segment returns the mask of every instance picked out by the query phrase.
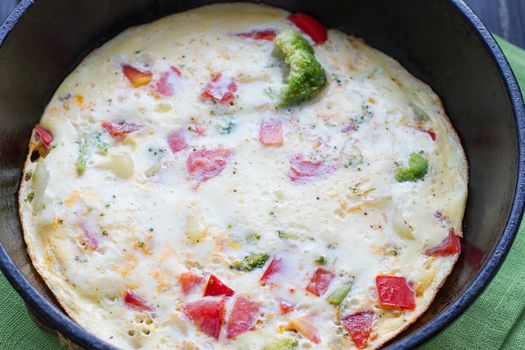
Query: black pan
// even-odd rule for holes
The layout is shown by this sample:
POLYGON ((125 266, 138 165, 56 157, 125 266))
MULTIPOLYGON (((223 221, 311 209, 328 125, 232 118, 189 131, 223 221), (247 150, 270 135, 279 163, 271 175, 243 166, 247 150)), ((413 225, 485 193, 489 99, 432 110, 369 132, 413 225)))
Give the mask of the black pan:
MULTIPOLYGON (((461 137, 470 165, 469 197, 464 225, 463 253, 458 264, 428 311, 410 328, 386 346, 390 349, 403 349, 417 346, 427 340, 453 321, 469 306, 488 284, 503 261, 517 232, 524 206, 525 166, 525 115, 522 99, 514 77, 498 46, 477 17, 459 0, 340 0, 305 1, 295 0, 267 0, 269 4, 312 14, 328 25, 366 39, 370 44, 396 58, 415 75, 432 86, 442 98, 454 126, 461 137)), ((86 349, 111 349, 111 347, 79 327, 59 308, 31 266, 27 255, 17 214, 16 196, 30 132, 57 86, 88 52, 129 26, 151 21, 168 14, 199 6, 214 1, 166 0, 23 0, 0 29, 0 242, 0 264, 3 271, 34 313, 52 328, 86 349)))

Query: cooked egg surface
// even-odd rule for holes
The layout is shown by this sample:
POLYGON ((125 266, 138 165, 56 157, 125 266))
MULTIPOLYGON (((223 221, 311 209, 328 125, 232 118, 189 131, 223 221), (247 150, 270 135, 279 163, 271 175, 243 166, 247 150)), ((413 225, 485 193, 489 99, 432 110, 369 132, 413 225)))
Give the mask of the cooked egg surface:
POLYGON ((300 28, 287 11, 255 4, 223 4, 208 6, 166 17, 153 23, 129 29, 89 55, 62 83, 47 107, 31 141, 31 150, 41 154, 28 158, 20 194, 20 208, 25 237, 33 263, 68 314, 93 334, 122 349, 374 349, 398 334, 426 310, 459 256, 461 227, 467 193, 467 164, 460 144, 437 95, 388 56, 337 30, 328 30, 328 40, 316 44, 308 28, 300 28), (275 36, 287 29, 298 30, 313 46, 316 58, 326 72, 327 86, 309 101, 287 108, 276 108, 281 90, 286 86, 287 65, 273 54, 275 36))

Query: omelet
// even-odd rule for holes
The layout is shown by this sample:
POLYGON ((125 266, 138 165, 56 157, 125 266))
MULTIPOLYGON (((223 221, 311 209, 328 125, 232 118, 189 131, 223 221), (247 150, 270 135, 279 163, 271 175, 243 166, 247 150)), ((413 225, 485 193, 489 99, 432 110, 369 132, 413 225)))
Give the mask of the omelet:
POLYGON ((20 213, 29 254, 35 267, 66 312, 85 329, 121 349, 252 349, 256 350, 321 349, 376 349, 401 332, 426 310, 453 267, 461 251, 462 224, 468 184, 466 157, 437 94, 393 59, 337 29, 327 29, 313 17, 262 5, 237 3, 211 5, 168 16, 153 23, 128 29, 86 57, 58 88, 34 130, 19 195, 20 213))

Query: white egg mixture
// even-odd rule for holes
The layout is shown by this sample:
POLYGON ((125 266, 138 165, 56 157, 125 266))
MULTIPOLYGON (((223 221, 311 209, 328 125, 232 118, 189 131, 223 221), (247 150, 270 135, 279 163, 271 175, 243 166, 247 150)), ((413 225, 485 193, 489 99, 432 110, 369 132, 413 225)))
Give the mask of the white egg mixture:
POLYGON ((220 4, 180 13, 128 30, 90 54, 59 87, 34 131, 20 195, 20 212, 31 261, 68 314, 82 326, 105 341, 124 349, 335 349, 375 349, 399 333, 426 310, 457 260, 467 189, 467 165, 460 143, 436 94, 389 57, 367 46, 363 41, 334 29, 327 30, 309 16, 255 4, 220 4), (326 75, 326 86, 308 101, 276 109, 289 67, 274 53, 275 35, 291 29, 307 40, 326 75))

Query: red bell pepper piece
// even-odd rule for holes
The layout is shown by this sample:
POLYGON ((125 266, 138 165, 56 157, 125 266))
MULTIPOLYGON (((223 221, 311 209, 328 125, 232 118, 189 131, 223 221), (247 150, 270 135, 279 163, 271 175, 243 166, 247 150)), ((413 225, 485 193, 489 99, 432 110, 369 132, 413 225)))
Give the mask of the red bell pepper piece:
POLYGON ((222 282, 214 275, 210 275, 210 276, 204 291, 204 296, 219 296, 223 295, 228 297, 234 295, 235 291, 230 288, 222 282))
POLYGON ((281 146, 283 143, 283 138, 282 121, 271 120, 269 121, 262 121, 260 126, 259 139, 262 144, 268 146, 281 146))
POLYGON ((164 72, 159 80, 156 84, 155 89, 161 95, 169 97, 174 95, 174 91, 177 85, 180 84, 180 81, 182 74, 176 67, 172 66, 168 71, 164 72))
POLYGON ((349 333, 352 340, 357 347, 361 349, 366 347, 371 331, 374 318, 374 311, 363 311, 357 313, 346 316, 340 320, 343 326, 349 333))
POLYGON ((193 151, 189 156, 187 160, 187 170, 191 178, 197 182, 197 188, 199 184, 217 176, 225 169, 227 162, 234 152, 226 149, 219 149, 209 150, 203 149, 201 150, 193 151))
POLYGON ((412 128, 425 133, 429 135, 433 141, 435 141, 437 136, 436 132, 432 130, 428 129, 420 128, 421 127, 409 126, 412 128))
POLYGON ((34 129, 37 135, 38 135, 43 146, 48 149, 53 141, 53 135, 47 130, 43 128, 38 124, 37 124, 34 129))
POLYGON ((384 307, 413 310, 416 306, 416 298, 414 289, 406 282, 405 277, 395 276, 388 276, 378 275, 376 278, 376 287, 380 305, 384 307))
POLYGON ((243 296, 239 296, 235 301, 234 305, 228 320, 227 325, 226 333, 228 339, 232 339, 254 328, 259 316, 259 304, 243 296))
POLYGON ((207 335, 217 340, 218 340, 222 326, 225 307, 225 303, 223 298, 202 298, 204 299, 189 303, 184 306, 184 313, 194 322, 198 329, 207 335))
POLYGON ((331 282, 335 277, 335 274, 325 269, 326 268, 319 267, 311 278, 309 283, 306 288, 307 291, 317 296, 323 295, 328 289, 331 282))
POLYGON ((182 288, 182 290, 184 294, 188 294, 197 286, 202 283, 203 279, 203 277, 199 275, 195 274, 191 272, 183 272, 178 276, 178 280, 182 288))
POLYGON ((132 308, 139 311, 143 311, 147 312, 152 311, 152 308, 140 297, 133 292, 129 290, 125 292, 124 299, 124 303, 131 308, 132 308))
POLYGON ((180 131, 173 132, 168 135, 167 140, 169 146, 173 153, 176 153, 182 150, 187 148, 188 146, 185 139, 185 134, 184 130, 178 130, 180 131))
POLYGON ((325 27, 319 21, 312 17, 303 13, 296 13, 288 15, 288 19, 302 31, 311 37, 315 44, 322 44, 328 40, 327 31, 325 27))
POLYGON ((433 141, 437 141, 436 140, 437 135, 435 131, 423 129, 418 129, 421 131, 426 133, 430 136, 433 141))
POLYGON ((262 30, 243 33, 238 33, 237 36, 244 38, 254 39, 255 40, 272 41, 276 37, 276 33, 275 31, 270 29, 265 29, 267 30, 262 30))
POLYGON ((270 282, 275 276, 277 274, 283 270, 284 268, 283 258, 278 257, 274 256, 271 261, 267 268, 260 279, 261 282, 264 283, 270 282))
POLYGON ((277 300, 279 304, 279 308, 282 314, 286 314, 291 312, 294 310, 296 305, 290 301, 282 298, 277 298, 277 300))
POLYGON ((443 241, 436 246, 425 251, 425 255, 430 256, 443 257, 458 254, 461 252, 461 245, 460 238, 455 234, 455 230, 450 227, 448 235, 443 241))
POLYGON ((115 140, 122 141, 129 134, 136 131, 141 130, 142 126, 134 123, 130 123, 122 121, 104 121, 101 125, 103 129, 105 129, 115 140))
POLYGON ((302 182, 334 172, 337 168, 336 165, 327 161, 315 161, 305 160, 302 155, 299 154, 294 156, 290 162, 291 164, 290 170, 287 176, 294 182, 302 182))
POLYGON ((128 64, 124 64, 122 68, 123 73, 135 89, 136 88, 145 85, 149 84, 152 79, 152 73, 147 71, 141 71, 128 64))
POLYGON ((208 100, 217 101, 222 104, 233 104, 234 93, 237 89, 237 83, 233 78, 224 76, 223 77, 222 73, 217 73, 209 84, 205 88, 201 95, 203 99, 208 100))

